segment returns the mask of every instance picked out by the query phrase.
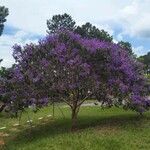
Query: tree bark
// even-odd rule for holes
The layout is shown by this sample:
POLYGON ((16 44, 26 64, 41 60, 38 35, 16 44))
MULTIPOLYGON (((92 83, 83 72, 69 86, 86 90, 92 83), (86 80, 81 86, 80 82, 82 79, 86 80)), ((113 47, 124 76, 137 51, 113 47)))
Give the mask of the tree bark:
POLYGON ((52 111, 52 115, 54 120, 55 114, 55 103, 53 101, 53 105, 51 106, 53 106, 52 111))
POLYGON ((0 108, 0 112, 2 112, 6 106, 4 103, 0 108))
POLYGON ((71 131, 75 131, 77 128, 77 113, 78 115, 79 108, 73 108, 72 111, 72 120, 71 131))

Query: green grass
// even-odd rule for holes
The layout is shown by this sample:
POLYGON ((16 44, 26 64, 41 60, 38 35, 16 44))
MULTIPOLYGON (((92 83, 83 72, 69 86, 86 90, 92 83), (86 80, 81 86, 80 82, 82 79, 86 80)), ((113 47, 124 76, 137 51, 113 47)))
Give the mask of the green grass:
POLYGON ((150 112, 145 113, 143 119, 134 112, 129 111, 125 111, 119 108, 103 109, 97 106, 93 107, 82 107, 79 114, 78 121, 78 130, 72 133, 70 130, 70 112, 69 108, 62 108, 65 118, 62 115, 60 111, 56 107, 55 115, 55 119, 45 117, 47 116, 45 115, 52 114, 52 109, 49 107, 42 109, 35 114, 29 111, 34 127, 30 128, 30 127, 26 122, 28 118, 26 113, 23 114, 22 119, 22 123, 20 127, 12 127, 13 124, 18 122, 18 120, 13 118, 14 119, 7 118, 2 115, 0 117, 0 127, 4 126, 8 127, 4 130, 0 130, 0 132, 5 132, 11 135, 8 137, 3 137, 6 145, 1 149, 8 150, 150 150, 150 112), (44 120, 38 120, 37 117, 44 117, 44 120))

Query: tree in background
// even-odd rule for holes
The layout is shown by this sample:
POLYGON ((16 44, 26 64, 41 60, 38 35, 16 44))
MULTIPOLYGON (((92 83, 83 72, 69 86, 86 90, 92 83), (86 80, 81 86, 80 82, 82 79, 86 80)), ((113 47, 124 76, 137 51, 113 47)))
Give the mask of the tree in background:
POLYGON ((113 38, 113 37, 109 35, 106 31, 102 30, 100 30, 94 26, 90 23, 88 22, 83 25, 80 27, 81 26, 76 26, 76 22, 73 20, 71 16, 65 13, 66 14, 59 15, 61 14, 57 15, 54 15, 52 18, 52 19, 47 20, 47 24, 48 30, 46 31, 50 34, 53 34, 58 32, 59 30, 63 29, 67 30, 66 29, 70 31, 74 31, 76 33, 81 35, 82 37, 87 38, 95 38, 100 40, 105 41, 111 42, 113 38))
POLYGON ((0 76, 1 78, 5 78, 6 76, 6 79, 9 75, 9 70, 12 68, 7 68, 2 66, 0 69, 0 76))
POLYGON ((75 28, 75 33, 79 34, 83 37, 88 38, 92 38, 90 39, 94 38, 98 39, 102 41, 105 41, 112 42, 113 38, 113 37, 108 34, 109 33, 103 30, 100 30, 91 24, 91 23, 88 22, 86 23, 80 27, 81 26, 77 26, 76 30, 75 28))
POLYGON ((142 56, 141 56, 137 59, 144 64, 144 69, 146 74, 150 74, 150 53, 149 51, 146 55, 142 56))
POLYGON ((1 37, 4 27, 4 23, 6 22, 6 18, 9 14, 8 8, 3 7, 5 6, 0 6, 0 35, 1 37))
POLYGON ((131 55, 133 55, 132 47, 131 43, 122 41, 121 41, 117 43, 131 55))
POLYGON ((76 24, 74 20, 73 20, 71 16, 65 13, 62 15, 54 15, 52 18, 52 19, 47 20, 47 24, 48 30, 46 31, 50 34, 54 34, 61 29, 64 29, 72 31, 75 29, 75 24, 76 24))
POLYGON ((90 97, 93 96, 102 103, 110 107, 117 103, 125 108, 129 108, 141 113, 148 109, 150 105, 150 101, 146 98, 147 94, 147 90, 145 86, 146 81, 140 68, 141 68, 140 63, 138 63, 122 48, 118 45, 111 42, 107 42, 94 39, 83 38, 82 36, 69 31, 60 31, 59 33, 49 36, 42 40, 37 45, 33 44, 27 45, 22 48, 21 46, 15 45, 13 55, 17 63, 17 64, 11 74, 12 76, 9 82, 12 87, 13 85, 13 90, 7 90, 7 86, 1 86, 1 91, 6 95, 10 95, 10 102, 18 106, 23 105, 27 106, 34 105, 44 106, 55 99, 58 99, 64 102, 70 106, 72 114, 72 129, 75 129, 77 122, 77 117, 81 104, 90 97), (57 96, 49 94, 54 92, 57 93, 57 96))
MULTIPOLYGON (((1 37, 4 27, 4 23, 6 22, 6 18, 9 14, 8 8, 3 7, 5 6, 0 6, 0 35, 1 37)), ((2 67, 1 69, 0 67, 0 77, 2 74, 6 74, 5 73, 6 68, 2 67)), ((0 64, 3 60, 4 59, 0 59, 0 64)))

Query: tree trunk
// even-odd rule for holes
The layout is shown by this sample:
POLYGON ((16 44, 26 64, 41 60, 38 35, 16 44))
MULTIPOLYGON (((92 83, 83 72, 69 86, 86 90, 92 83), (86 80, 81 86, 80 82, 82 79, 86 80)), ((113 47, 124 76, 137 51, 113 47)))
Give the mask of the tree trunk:
POLYGON ((53 106, 52 111, 52 115, 54 120, 55 112, 55 105, 53 101, 53 105, 51 106, 53 106))
POLYGON ((75 108, 73 109, 72 110, 72 120, 71 131, 75 131, 77 127, 77 116, 79 109, 80 108, 75 108))
POLYGON ((2 112, 6 106, 4 103, 0 108, 0 112, 2 112))

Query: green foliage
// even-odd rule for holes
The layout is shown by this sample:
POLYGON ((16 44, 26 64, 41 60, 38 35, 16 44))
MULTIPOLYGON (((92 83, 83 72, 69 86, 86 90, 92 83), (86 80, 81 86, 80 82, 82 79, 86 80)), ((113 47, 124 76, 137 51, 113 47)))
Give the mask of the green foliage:
POLYGON ((54 34, 55 33, 59 30, 61 29, 65 29, 73 31, 75 27, 75 22, 70 15, 69 15, 65 13, 66 14, 60 15, 54 15, 52 18, 52 19, 47 20, 47 24, 48 30, 47 32, 50 34, 54 34))
POLYGON ((8 8, 3 7, 5 6, 0 6, 0 37, 2 33, 4 28, 4 22, 6 22, 6 18, 9 14, 8 8))
POLYGON ((7 77, 9 73, 8 69, 4 68, 6 67, 1 67, 0 70, 0 77, 4 78, 8 78, 7 77))
POLYGON ((65 14, 60 15, 60 14, 58 15, 54 15, 52 18, 52 19, 47 20, 47 24, 48 30, 46 31, 50 34, 54 34, 61 29, 66 29, 71 31, 75 31, 74 32, 79 34, 83 37, 90 38, 96 38, 101 40, 104 41, 112 42, 113 38, 112 36, 107 33, 107 32, 103 30, 99 30, 98 28, 94 26, 90 23, 88 22, 83 25, 80 27, 81 26, 76 26, 76 22, 73 20, 71 16, 65 13, 65 14))
POLYGON ((148 74, 147 77, 150 81, 150 74, 148 74))
POLYGON ((146 78, 147 78, 149 83, 150 83, 150 74, 145 74, 146 78))
POLYGON ((132 55, 133 54, 132 50, 132 46, 131 43, 122 41, 118 42, 118 44, 130 54, 132 55))
POLYGON ((145 73, 148 74, 150 74, 150 53, 149 51, 146 55, 142 56, 141 56, 137 59, 144 64, 145 73))
POLYGON ((111 42, 113 38, 113 37, 109 35, 106 31, 102 30, 100 30, 95 26, 94 26, 90 23, 88 22, 86 23, 80 27, 79 25, 75 30, 75 32, 79 34, 83 37, 90 38, 95 38, 100 40, 105 41, 111 42))

